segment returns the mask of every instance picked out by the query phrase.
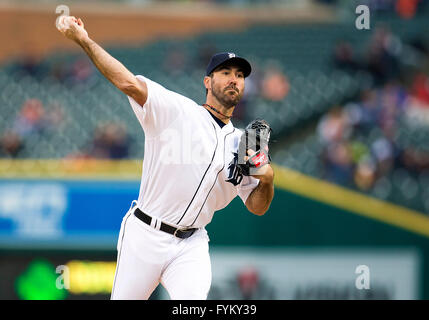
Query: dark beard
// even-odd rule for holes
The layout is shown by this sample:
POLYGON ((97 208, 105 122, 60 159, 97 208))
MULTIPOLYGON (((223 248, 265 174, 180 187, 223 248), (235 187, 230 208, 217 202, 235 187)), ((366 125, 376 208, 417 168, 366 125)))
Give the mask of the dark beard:
POLYGON ((225 108, 229 109, 237 105, 240 100, 241 100, 242 96, 243 95, 238 92, 238 89, 234 89, 237 90, 237 95, 233 96, 228 95, 230 94, 225 93, 226 90, 222 91, 218 88, 212 83, 211 92, 212 94, 225 108))

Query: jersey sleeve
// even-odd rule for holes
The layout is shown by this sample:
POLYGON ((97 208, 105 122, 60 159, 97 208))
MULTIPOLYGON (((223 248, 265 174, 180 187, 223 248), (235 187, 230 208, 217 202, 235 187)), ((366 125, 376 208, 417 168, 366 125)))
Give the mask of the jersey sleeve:
POLYGON ((238 195, 242 200, 244 204, 251 193, 258 185, 259 183, 259 179, 257 179, 251 176, 243 176, 243 178, 241 182, 237 187, 237 193, 238 195))
POLYGON ((135 101, 132 97, 128 96, 129 102, 147 137, 153 137, 158 135, 179 117, 183 114, 183 110, 184 106, 189 99, 179 94, 165 88, 161 85, 147 78, 137 74, 136 78, 140 81, 146 83, 148 90, 148 94, 146 102, 143 107, 135 101))

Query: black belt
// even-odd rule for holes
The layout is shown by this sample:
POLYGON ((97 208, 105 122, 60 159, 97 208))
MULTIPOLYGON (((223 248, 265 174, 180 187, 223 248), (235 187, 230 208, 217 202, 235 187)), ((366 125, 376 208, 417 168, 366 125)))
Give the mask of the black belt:
MULTIPOLYGON (((161 222, 160 230, 166 232, 175 236, 182 239, 185 239, 189 237, 194 234, 194 232, 199 229, 197 228, 190 228, 180 229, 161 222)), ((149 225, 151 225, 152 217, 151 217, 143 212, 138 208, 135 209, 134 214, 138 219, 149 225)))

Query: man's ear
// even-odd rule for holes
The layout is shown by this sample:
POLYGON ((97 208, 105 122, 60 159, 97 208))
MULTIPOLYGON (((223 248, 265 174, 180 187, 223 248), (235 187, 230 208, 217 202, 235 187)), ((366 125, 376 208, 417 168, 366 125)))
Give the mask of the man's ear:
POLYGON ((204 84, 206 89, 209 90, 211 89, 211 77, 207 76, 205 76, 204 79, 204 84))

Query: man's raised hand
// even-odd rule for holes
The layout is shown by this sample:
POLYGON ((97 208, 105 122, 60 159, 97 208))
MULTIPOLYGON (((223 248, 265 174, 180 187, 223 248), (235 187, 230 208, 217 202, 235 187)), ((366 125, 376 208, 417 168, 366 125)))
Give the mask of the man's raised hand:
POLYGON ((88 34, 84 27, 84 24, 80 18, 78 19, 73 16, 61 16, 58 21, 57 25, 57 29, 64 35, 71 40, 72 40, 79 43, 82 40, 88 37, 88 34))

